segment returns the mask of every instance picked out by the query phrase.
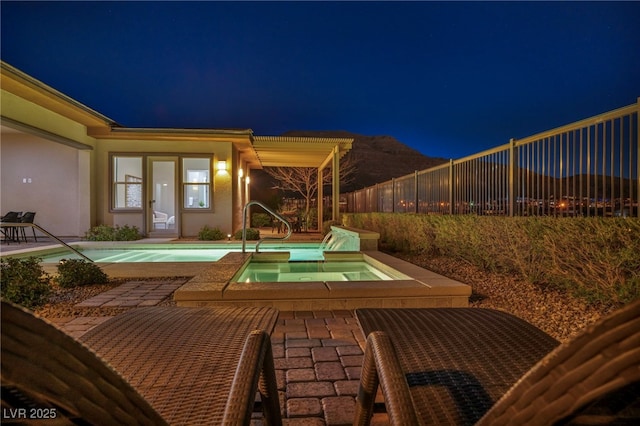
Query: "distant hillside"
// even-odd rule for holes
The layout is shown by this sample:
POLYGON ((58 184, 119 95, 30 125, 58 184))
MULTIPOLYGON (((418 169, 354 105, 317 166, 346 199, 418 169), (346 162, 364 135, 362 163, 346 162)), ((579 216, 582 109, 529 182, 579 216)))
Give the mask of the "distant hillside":
POLYGON ((436 166, 449 160, 444 159, 428 157, 400 142, 392 136, 366 136, 343 131, 288 131, 281 136, 337 137, 354 139, 352 150, 347 155, 355 159, 357 163, 357 170, 355 178, 351 184, 341 187, 341 192, 348 192, 366 187, 421 170, 436 166))

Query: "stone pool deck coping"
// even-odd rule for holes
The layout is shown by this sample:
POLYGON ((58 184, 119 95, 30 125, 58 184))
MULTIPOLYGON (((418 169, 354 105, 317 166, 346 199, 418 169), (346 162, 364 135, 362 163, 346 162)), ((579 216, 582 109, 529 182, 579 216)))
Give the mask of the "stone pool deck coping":
POLYGON ((291 282, 263 283, 235 283, 231 281, 235 273, 252 258, 250 253, 230 253, 195 276, 174 293, 174 299, 179 306, 213 306, 218 305, 271 306, 284 311, 354 309, 360 307, 461 307, 468 306, 468 298, 471 293, 471 287, 467 285, 422 268, 379 251, 366 251, 359 253, 329 253, 330 261, 349 260, 360 257, 383 271, 393 269, 407 276, 407 279, 387 281, 291 282))

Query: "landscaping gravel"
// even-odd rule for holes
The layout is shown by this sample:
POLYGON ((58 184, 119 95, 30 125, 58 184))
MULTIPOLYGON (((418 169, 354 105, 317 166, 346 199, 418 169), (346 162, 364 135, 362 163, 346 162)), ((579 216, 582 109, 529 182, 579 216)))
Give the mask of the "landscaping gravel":
MULTIPOLYGON (((430 258, 418 255, 405 255, 394 253, 394 255, 425 268, 465 283, 472 287, 473 293, 470 299, 470 306, 499 309, 513 314, 535 325, 560 341, 565 341, 585 327, 615 309, 617 306, 590 305, 568 294, 555 289, 545 288, 511 277, 487 272, 467 263, 447 258, 430 258)), ((113 280, 107 284, 87 286, 70 289, 55 288, 48 304, 36 310, 36 313, 46 318, 59 318, 85 316, 113 316, 127 309, 119 307, 81 308, 74 306, 79 302, 111 289, 123 283, 123 280, 113 280)), ((162 302, 163 305, 175 305, 171 296, 162 302)))
POLYGON ((560 341, 565 341, 575 335, 581 330, 616 309, 619 306, 601 304, 593 305, 556 289, 538 286, 524 280, 504 275, 486 272, 475 266, 462 261, 445 258, 434 258, 418 255, 401 255, 394 252, 394 255, 417 265, 470 285, 473 293, 469 303, 471 307, 492 308, 508 312, 538 327, 560 341))

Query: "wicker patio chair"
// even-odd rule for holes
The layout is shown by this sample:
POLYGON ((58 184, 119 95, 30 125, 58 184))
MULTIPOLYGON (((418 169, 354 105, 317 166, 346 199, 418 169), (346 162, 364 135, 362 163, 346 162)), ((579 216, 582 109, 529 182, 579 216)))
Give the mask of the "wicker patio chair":
MULTIPOLYGON (((20 222, 23 223, 28 223, 33 224, 34 222, 35 217, 36 213, 34 212, 24 212, 20 218, 20 222)), ((20 229, 20 233, 26 244, 27 240, 25 226, 21 226, 20 229)), ((34 242, 37 242, 37 238, 35 230, 36 229, 32 227, 31 229, 33 234, 34 242)))
POLYGON ((10 211, 1 217, 0 221, 2 225, 0 229, 3 235, 3 242, 8 243, 11 241, 19 242, 19 237, 17 227, 10 224, 20 222, 22 212, 10 211))
POLYGON ((407 425, 434 424, 459 425, 478 424, 486 425, 617 424, 640 424, 640 301, 615 312, 595 325, 586 328, 580 336, 562 345, 539 329, 509 314, 493 310, 472 308, 396 309, 357 309, 356 316, 367 339, 354 425, 369 425, 379 383, 391 425, 407 425))
MULTIPOLYGON (((270 308, 192 308, 160 307, 136 308, 112 318, 84 335, 83 344, 25 310, 2 301, 2 413, 20 413, 23 408, 28 416, 32 409, 41 409, 35 414, 54 413, 59 423, 92 424, 202 424, 249 425, 259 389, 265 424, 282 424, 269 335, 275 325, 278 311, 270 308)), ((16 418, 18 422, 25 423, 25 418, 16 418)), ((3 423, 12 420, 3 417, 3 423)))

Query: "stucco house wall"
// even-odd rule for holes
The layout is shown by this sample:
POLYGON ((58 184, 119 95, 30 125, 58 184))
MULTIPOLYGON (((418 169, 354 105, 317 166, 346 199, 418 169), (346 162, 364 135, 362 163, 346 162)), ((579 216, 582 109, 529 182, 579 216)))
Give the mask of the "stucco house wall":
POLYGON ((36 223, 56 235, 63 236, 82 236, 91 224, 93 213, 91 202, 91 178, 92 146, 96 141, 86 135, 86 128, 82 125, 3 90, 0 95, 2 116, 85 145, 87 149, 80 149, 64 145, 35 135, 12 129, 4 129, 0 141, 0 173, 1 181, 0 204, 3 215, 9 211, 36 212, 36 223))
MULTIPOLYGON (((218 227, 224 234, 232 234, 242 227, 242 207, 250 200, 249 189, 250 169, 268 166, 297 166, 325 168, 333 162, 335 170, 339 170, 338 161, 351 147, 353 139, 335 138, 255 137, 251 129, 171 129, 127 128, 14 68, 0 60, 1 137, 0 142, 1 171, 0 206, 3 214, 12 211, 36 211, 36 223, 58 236, 82 237, 92 227, 100 224, 137 226, 142 233, 154 237, 195 237, 203 226, 218 227), (122 182, 113 178, 111 169, 114 156, 138 156, 136 175, 123 173, 122 182), (154 159, 163 160, 153 164, 175 169, 174 188, 165 190, 165 182, 151 182, 150 165, 154 159), (153 212, 158 202, 153 203, 154 192, 162 197, 162 204, 171 203, 174 223, 154 227, 153 212), (197 159, 205 157, 210 160, 209 182, 201 182, 203 164, 197 159), (116 208, 111 204, 115 185, 118 189, 118 199, 128 202, 116 208), (189 158, 188 175, 195 181, 187 182, 182 172, 183 158, 189 158)), ((334 181, 334 195, 339 194, 338 177, 334 181)), ((123 159, 124 168, 131 167, 128 159, 123 159)))
POLYGON ((88 167, 90 153, 50 142, 29 135, 16 133, 3 136, 0 145, 2 190, 1 201, 3 214, 10 210, 24 212, 31 211, 36 212, 36 223, 55 235, 64 236, 74 236, 83 235, 90 225, 90 203, 88 167))
POLYGON ((10 66, 2 62, 0 101, 2 121, 0 145, 1 169, 0 208, 3 214, 9 211, 36 211, 36 222, 55 235, 66 237, 81 237, 92 227, 100 224, 137 226, 144 234, 153 234, 151 207, 147 204, 150 194, 147 166, 149 157, 165 157, 176 160, 176 190, 172 197, 175 202, 176 228, 158 232, 158 236, 195 237, 204 225, 218 227, 225 233, 232 233, 241 226, 241 205, 245 196, 236 167, 243 162, 235 144, 250 145, 251 130, 228 131, 206 130, 201 132, 177 129, 126 129, 109 119, 10 66), (128 153, 144 157, 143 196, 144 204, 142 210, 124 212, 112 209, 111 156, 128 153), (181 181, 180 158, 189 157, 209 157, 211 182, 210 191, 211 199, 210 207, 194 209, 183 208, 183 189, 181 181), (217 167, 219 161, 224 161, 227 170, 218 172, 217 167), (112 132, 113 127, 118 127, 117 135, 112 132))
MULTIPOLYGON (((224 233, 232 233, 235 226, 233 219, 234 193, 236 187, 232 178, 232 161, 234 148, 232 142, 206 141, 192 141, 188 143, 176 140, 153 140, 117 139, 119 140, 99 139, 95 152, 96 158, 95 173, 96 185, 95 198, 97 214, 96 222, 114 225, 134 225, 145 231, 148 227, 149 218, 146 212, 118 212, 111 209, 111 176, 110 171, 112 154, 140 154, 146 159, 153 157, 179 158, 185 156, 204 156, 211 159, 212 195, 211 209, 183 209, 182 204, 182 192, 179 181, 176 197, 178 213, 176 235, 187 237, 195 237, 204 225, 219 227, 224 233), (220 172, 216 170, 217 161, 225 161, 228 165, 226 171, 220 172)), ((148 179, 145 175, 145 192, 144 201, 148 205, 148 179)), ((147 162, 145 161, 146 176, 148 175, 147 162)))

